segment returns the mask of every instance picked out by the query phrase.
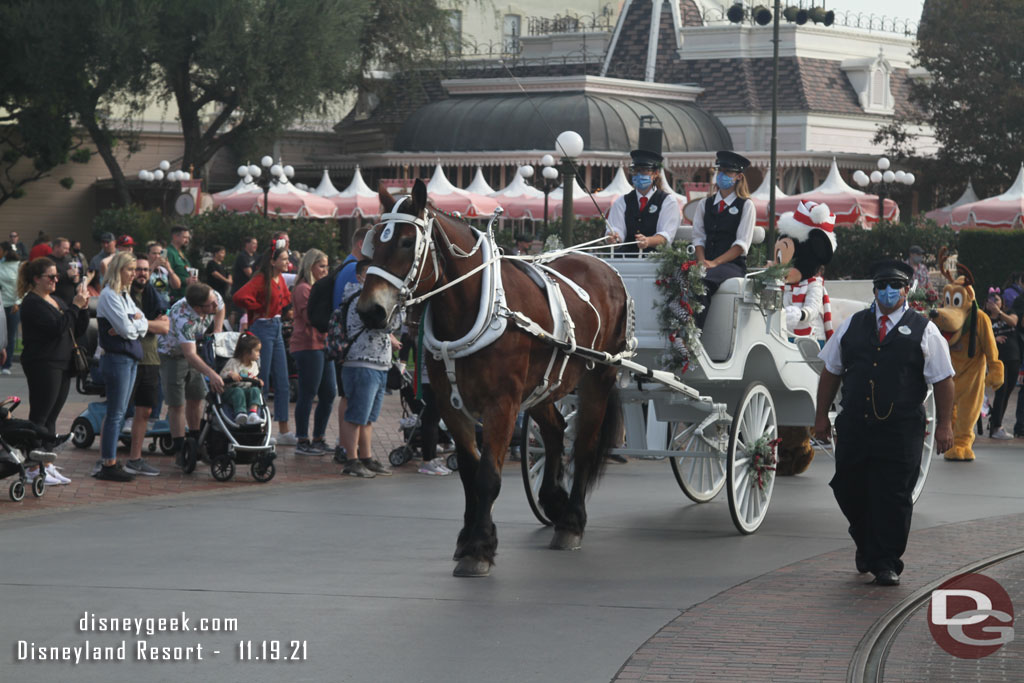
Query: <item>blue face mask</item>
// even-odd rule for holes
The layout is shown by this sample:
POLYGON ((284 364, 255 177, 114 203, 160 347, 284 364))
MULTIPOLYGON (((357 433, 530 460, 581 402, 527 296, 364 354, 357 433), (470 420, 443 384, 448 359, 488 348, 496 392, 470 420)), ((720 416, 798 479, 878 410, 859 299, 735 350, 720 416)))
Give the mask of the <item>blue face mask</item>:
POLYGON ((886 308, 892 308, 896 306, 900 299, 901 295, 901 289, 894 289, 887 285, 885 288, 877 290, 877 298, 879 303, 886 308))
POLYGON ((644 193, 651 187, 653 180, 651 176, 643 174, 634 174, 631 179, 632 184, 639 192, 644 193))
POLYGON ((717 172, 715 182, 718 188, 725 190, 731 189, 737 181, 729 176, 721 172, 717 172))

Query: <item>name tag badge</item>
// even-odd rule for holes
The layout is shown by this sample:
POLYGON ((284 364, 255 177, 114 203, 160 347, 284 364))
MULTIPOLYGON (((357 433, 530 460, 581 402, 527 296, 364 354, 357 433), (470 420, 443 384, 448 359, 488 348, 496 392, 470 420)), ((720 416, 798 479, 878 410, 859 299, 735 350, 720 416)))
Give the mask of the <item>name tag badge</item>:
POLYGON ((729 209, 728 213, 732 215, 735 215, 739 213, 739 211, 737 207, 734 206, 729 209))
POLYGON ((657 212, 658 208, 658 205, 652 204, 651 204, 648 210, 648 212, 653 214, 657 212))
POLYGON ((898 328, 898 332, 901 334, 905 335, 909 335, 911 334, 911 330, 908 326, 904 325, 898 328))

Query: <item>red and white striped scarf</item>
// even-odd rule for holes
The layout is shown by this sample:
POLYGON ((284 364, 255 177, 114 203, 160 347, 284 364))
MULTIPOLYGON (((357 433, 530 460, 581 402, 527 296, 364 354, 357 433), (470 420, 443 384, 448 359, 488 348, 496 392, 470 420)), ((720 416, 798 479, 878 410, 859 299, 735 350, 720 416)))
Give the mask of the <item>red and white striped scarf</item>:
MULTIPOLYGON (((795 284, 787 284, 786 287, 791 293, 791 300, 794 305, 802 305, 805 301, 807 291, 810 284, 815 281, 821 281, 823 298, 822 301, 822 314, 823 324, 826 340, 830 339, 833 333, 832 315, 829 296, 824 287, 823 280, 815 276, 795 284)), ((812 329, 810 325, 793 330, 794 336, 807 336, 812 334, 812 329)))

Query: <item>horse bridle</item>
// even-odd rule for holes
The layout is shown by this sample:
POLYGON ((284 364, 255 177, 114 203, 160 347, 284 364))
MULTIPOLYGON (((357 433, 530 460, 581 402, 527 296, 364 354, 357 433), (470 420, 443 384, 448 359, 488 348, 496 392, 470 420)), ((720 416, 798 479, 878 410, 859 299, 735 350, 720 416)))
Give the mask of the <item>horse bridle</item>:
POLYGON ((404 305, 418 288, 425 271, 426 259, 430 256, 435 275, 439 275, 438 259, 433 239, 433 231, 436 220, 432 215, 425 219, 399 210, 404 203, 409 200, 410 196, 404 196, 398 199, 391 212, 382 214, 381 220, 364 239, 362 253, 368 258, 372 258, 374 254, 373 240, 378 229, 382 227, 379 238, 382 243, 388 242, 395 236, 396 224, 407 223, 416 226, 414 256, 409 272, 402 279, 379 266, 370 266, 367 270, 367 275, 376 275, 395 287, 399 293, 399 306, 404 305))

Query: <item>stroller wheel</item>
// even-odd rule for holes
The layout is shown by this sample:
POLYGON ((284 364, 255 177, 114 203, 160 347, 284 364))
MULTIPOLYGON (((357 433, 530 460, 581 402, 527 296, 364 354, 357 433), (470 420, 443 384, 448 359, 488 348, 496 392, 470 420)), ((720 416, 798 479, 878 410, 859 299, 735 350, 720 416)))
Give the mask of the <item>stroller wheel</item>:
POLYGON ((195 470, 198 458, 198 447, 194 438, 186 438, 183 445, 183 452, 182 456, 183 462, 183 472, 190 475, 195 470))
POLYGON ((85 417, 79 417, 74 420, 71 428, 73 445, 78 448, 85 449, 89 448, 92 444, 95 438, 95 431, 90 422, 85 417))
POLYGON ((170 434, 163 434, 158 438, 157 443, 161 451, 165 455, 171 455, 173 452, 173 439, 170 434))
POLYGON ((269 482, 276 475, 276 467, 272 461, 264 462, 262 458, 259 458, 251 464, 250 471, 254 480, 261 483, 269 482))
POLYGON ((407 446, 403 445, 392 450, 389 455, 389 462, 392 466, 397 467, 404 465, 412 459, 412 450, 407 446))
POLYGON ((9 494, 11 499, 16 502, 21 501, 25 495, 25 484, 20 480, 16 480, 11 485, 9 489, 9 494))
POLYGON ((234 476, 236 467, 233 459, 229 456, 222 456, 215 459, 211 465, 211 473, 215 480, 222 482, 228 481, 234 476))
POLYGON ((38 498, 43 496, 45 492, 45 477, 42 473, 32 482, 32 491, 34 496, 38 498))
POLYGON ((458 461, 456 453, 452 453, 447 456, 446 460, 446 464, 447 468, 453 471, 458 471, 458 461))

